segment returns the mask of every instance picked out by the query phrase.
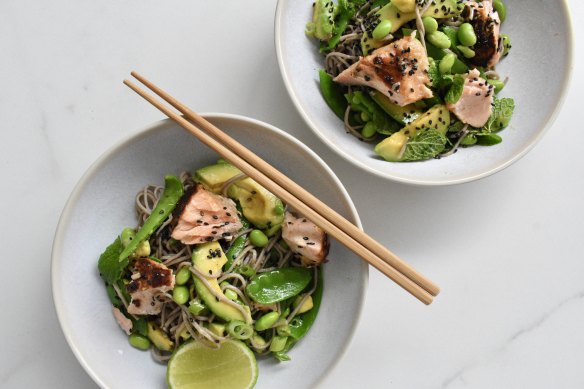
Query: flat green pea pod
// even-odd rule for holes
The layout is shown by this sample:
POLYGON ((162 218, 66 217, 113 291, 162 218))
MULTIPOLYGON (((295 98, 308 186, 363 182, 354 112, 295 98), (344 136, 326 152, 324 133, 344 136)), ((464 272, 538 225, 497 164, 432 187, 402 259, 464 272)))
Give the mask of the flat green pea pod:
POLYGON ((500 22, 502 23, 505 21, 506 17, 506 9, 505 5, 502 0, 493 0, 493 7, 497 12, 499 16, 500 22))
POLYGON ((348 104, 343 94, 341 87, 333 81, 333 77, 327 73, 323 68, 319 72, 319 81, 320 89, 324 99, 334 113, 342 120, 348 104))
POLYGON ((137 232, 134 238, 122 252, 118 258, 121 262, 135 252, 141 242, 148 239, 153 232, 165 221, 174 209, 184 193, 184 189, 181 181, 178 177, 169 175, 165 177, 165 188, 159 201, 149 217, 145 221, 141 228, 137 232))
POLYGON ((245 235, 241 235, 234 240, 225 254, 227 261, 223 267, 224 271, 225 270, 229 269, 232 265, 235 259, 241 252, 246 245, 247 239, 247 234, 243 234, 245 235))
POLYGON ((303 314, 296 315, 289 323, 290 331, 290 337, 296 341, 297 341, 304 337, 314 323, 320 307, 323 293, 323 274, 322 269, 318 269, 317 281, 318 283, 315 290, 311 296, 312 297, 313 307, 303 314))
POLYGON ((502 139, 499 135, 495 134, 477 134, 477 144, 479 145, 486 146, 490 146, 495 145, 502 142, 502 139))
POLYGON ((451 41, 447 35, 441 31, 436 31, 432 33, 427 35, 427 37, 428 41, 438 48, 442 49, 446 49, 450 47, 451 45, 451 41))
POLYGON ((270 304, 284 300, 297 295, 308 285, 312 277, 310 270, 303 268, 297 268, 291 267, 271 271, 259 274, 252 278, 246 288, 247 295, 259 304, 270 304))

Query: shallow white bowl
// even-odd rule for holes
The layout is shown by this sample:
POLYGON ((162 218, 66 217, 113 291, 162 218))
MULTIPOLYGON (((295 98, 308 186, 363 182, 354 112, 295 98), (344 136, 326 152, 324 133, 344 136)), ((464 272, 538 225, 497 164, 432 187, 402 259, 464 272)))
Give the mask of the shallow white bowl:
POLYGON ((342 123, 327 106, 321 95, 318 85, 318 69, 323 68, 324 62, 316 41, 304 35, 305 24, 311 17, 313 1, 279 0, 276 13, 275 30, 275 40, 279 66, 286 87, 297 109, 308 125, 320 139, 347 160, 369 172, 384 178, 411 184, 428 185, 443 185, 467 182, 487 176, 503 169, 522 157, 537 143, 558 113, 567 89, 572 67, 572 38, 570 18, 568 8, 563 0, 506 0, 507 18, 501 31, 510 35, 512 43, 511 54, 496 67, 501 75, 511 77, 501 96, 514 97, 516 108, 510 126, 501 132, 503 142, 495 146, 466 148, 447 158, 413 163, 389 163, 377 157, 373 151, 373 145, 358 141, 354 136, 345 133, 342 123))
MULTIPOLYGON (((164 174, 175 174, 213 163, 219 157, 173 122, 167 120, 156 123, 112 148, 94 163, 81 179, 69 199, 62 214, 55 237, 52 256, 52 281, 54 301, 61 326, 69 345, 83 367, 99 386, 106 388, 165 388, 165 366, 155 363, 149 353, 133 349, 112 316, 111 307, 97 269, 97 258, 124 226, 135 225, 134 196, 145 184, 163 184, 164 174)), ((328 263, 325 268, 325 286, 320 312, 311 331, 290 353, 292 361, 281 364, 264 358, 260 362, 258 388, 314 387, 333 366, 344 351, 355 329, 363 304, 368 273, 368 267, 347 249, 333 241, 328 263)), ((239 116, 219 114, 204 115, 217 126, 230 134, 360 227, 360 220, 350 198, 339 180, 316 154, 288 134, 268 124, 239 116)))

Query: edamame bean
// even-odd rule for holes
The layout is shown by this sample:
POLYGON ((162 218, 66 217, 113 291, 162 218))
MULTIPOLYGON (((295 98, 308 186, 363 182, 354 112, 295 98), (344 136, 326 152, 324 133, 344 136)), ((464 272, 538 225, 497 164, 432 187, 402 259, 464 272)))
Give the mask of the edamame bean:
POLYGON ((475 134, 470 133, 466 135, 465 136, 461 141, 461 145, 465 145, 468 146, 473 145, 477 143, 477 139, 475 135, 475 134))
POLYGON ((456 55, 452 53, 447 53, 441 60, 439 64, 439 70, 441 74, 450 74, 453 66, 457 57, 456 56, 456 55))
POLYGON ((505 21, 506 17, 506 8, 504 4, 501 0, 494 0, 493 3, 493 7, 498 14, 501 23, 505 21))
POLYGON ((457 35, 459 41, 462 45, 467 46, 472 46, 476 44, 477 38, 476 34, 475 34, 473 26, 469 23, 464 23, 460 25, 457 35))
POLYGON ((177 285, 183 285, 187 283, 191 276, 191 273, 187 266, 180 268, 175 277, 175 281, 177 285))
POLYGON ((460 45, 458 45, 457 48, 463 55, 466 58, 472 58, 476 55, 475 52, 475 51, 468 47, 460 45))
POLYGON ((288 324, 284 324, 277 327, 276 326, 276 331, 279 336, 284 336, 286 337, 291 335, 291 333, 290 328, 288 324))
POLYGON ((259 247, 265 247, 268 243, 268 239, 266 235, 260 230, 255 229, 250 232, 249 237, 250 241, 254 246, 259 247))
POLYGON ((495 94, 497 94, 504 88, 505 84, 504 82, 500 80, 490 79, 486 81, 488 82, 487 83, 493 86, 495 94))
POLYGON ((137 334, 131 334, 129 337, 129 343, 134 347, 141 350, 148 350, 150 347, 151 342, 150 341, 147 337, 137 334))
POLYGON ((236 292, 231 289, 227 289, 224 291, 224 295, 229 299, 234 301, 238 299, 238 296, 236 292))
POLYGON ((175 302, 180 305, 186 304, 189 299, 189 292, 187 287, 183 286, 175 286, 172 297, 175 302))
POLYGON ((426 35, 431 34, 437 31, 438 29, 438 22, 433 17, 427 16, 428 17, 423 17, 422 20, 424 26, 425 32, 426 35))
POLYGON ((502 43, 504 48, 503 52, 503 56, 506 56, 509 52, 511 48, 511 41, 509 35, 505 34, 501 34, 500 36, 502 40, 502 43))
POLYGON ((427 39, 435 46, 441 49, 445 49, 450 47, 451 46, 451 42, 447 35, 441 31, 435 31, 427 36, 427 39))
POLYGON ((374 123, 372 122, 367 122, 363 128, 361 133, 364 138, 369 138, 373 137, 376 133, 376 127, 374 123))
POLYGON ((374 39, 378 39, 378 40, 382 39, 388 35, 391 31, 392 27, 392 22, 389 20, 382 20, 375 28, 372 33, 374 39))
POLYGON ((370 119, 370 117, 368 113, 366 112, 361 112, 360 115, 362 121, 364 122, 368 122, 370 119))
POLYGON ((278 352, 283 350, 286 344, 287 338, 287 337, 275 335, 272 339, 269 350, 273 352, 278 352))
POLYGON ((206 310, 206 306, 199 300, 195 299, 197 300, 192 300, 189 305, 188 309, 190 313, 196 316, 201 314, 206 310))
POLYGON ((273 311, 264 315, 257 319, 254 326, 257 331, 263 331, 272 327, 279 319, 279 313, 275 311, 273 311))

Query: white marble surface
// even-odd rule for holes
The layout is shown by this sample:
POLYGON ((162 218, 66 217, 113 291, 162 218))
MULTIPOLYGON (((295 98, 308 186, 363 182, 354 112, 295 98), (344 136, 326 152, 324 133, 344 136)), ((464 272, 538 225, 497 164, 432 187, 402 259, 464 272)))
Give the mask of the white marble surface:
MULTIPOLYGON (((312 135, 293 108, 280 79, 273 47, 273 19, 276 1, 241 2, 237 0, 210 1, 14 0, 0 1, 0 201, 2 212, 0 240, 4 248, 2 278, 4 295, 0 302, 0 388, 89 388, 96 387, 70 352, 59 326, 52 301, 50 278, 50 250, 57 221, 70 191, 85 170, 107 147, 162 116, 126 89, 120 82, 133 69, 139 70, 199 111, 231 112, 258 118, 287 130, 318 152, 336 171, 356 203, 366 230, 440 284, 444 291, 431 307, 421 305, 372 269, 363 319, 347 352, 322 385, 326 388, 584 388, 584 183, 582 151, 584 128, 577 116, 582 110, 584 76, 576 71, 561 115, 539 145, 515 165, 485 180, 453 187, 423 188, 385 182, 365 174, 339 158, 312 135)), ((571 0, 575 37, 583 36, 584 2, 571 0)), ((584 42, 576 38, 575 70, 584 67, 584 42)), ((542 23, 538 28, 554 29, 542 23)))

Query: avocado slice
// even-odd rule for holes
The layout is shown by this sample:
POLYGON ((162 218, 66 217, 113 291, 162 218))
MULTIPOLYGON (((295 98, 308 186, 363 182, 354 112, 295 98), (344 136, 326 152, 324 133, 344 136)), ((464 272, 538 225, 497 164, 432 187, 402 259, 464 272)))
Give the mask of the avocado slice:
MULTIPOLYGON (((209 309, 212 312, 217 316, 227 321, 238 320, 248 323, 252 322, 251 316, 247 309, 245 315, 239 310, 227 303, 216 298, 214 294, 208 288, 198 277, 194 276, 193 279, 197 294, 209 309)), ((216 279, 214 278, 206 278, 206 280, 216 294, 225 297, 216 279)))
POLYGON ((423 114, 422 110, 416 107, 417 106, 413 103, 402 107, 390 101, 388 97, 378 91, 372 91, 370 94, 373 100, 388 114, 396 121, 403 125, 409 124, 423 114))
POLYGON ((195 171, 195 180, 203 185, 207 189, 216 194, 221 194, 221 190, 225 182, 239 174, 241 174, 241 171, 232 165, 224 161, 221 161, 216 164, 207 166, 199 169, 195 171))
MULTIPOLYGON (((367 19, 364 24, 366 31, 361 40, 361 46, 363 55, 367 55, 371 51, 377 48, 384 46, 387 42, 373 38, 373 31, 378 24, 383 20, 387 20, 391 22, 391 26, 390 33, 394 33, 400 29, 404 24, 416 18, 416 12, 401 12, 399 8, 391 1, 367 19)), ((430 16, 437 19, 453 17, 461 13, 462 9, 458 7, 457 0, 446 0, 442 1, 432 1, 432 3, 421 17, 430 16)))
MULTIPOLYGON (((235 182, 227 189, 227 195, 240 203, 243 215, 256 227, 260 229, 265 229, 268 236, 274 235, 279 230, 284 218, 284 206, 281 200, 252 179, 248 177, 235 182)), ((198 169, 195 173, 195 179, 211 190, 218 194, 225 182, 230 179, 241 173, 241 171, 230 164, 224 162, 198 169)))
POLYGON ((410 139, 414 138, 419 131, 431 128, 436 130, 444 135, 448 130, 450 123, 450 113, 445 105, 439 104, 432 107, 421 116, 405 126, 399 131, 393 134, 376 145, 375 152, 386 160, 394 162, 401 161, 407 144, 410 139))
POLYGON ((168 337, 157 325, 152 322, 147 322, 147 336, 157 349, 164 351, 171 351, 174 345, 172 341, 168 337))
POLYGON ((227 262, 227 258, 220 245, 217 241, 197 245, 193 252, 192 257, 193 266, 202 274, 207 277, 218 278, 221 274, 223 265, 227 262))

